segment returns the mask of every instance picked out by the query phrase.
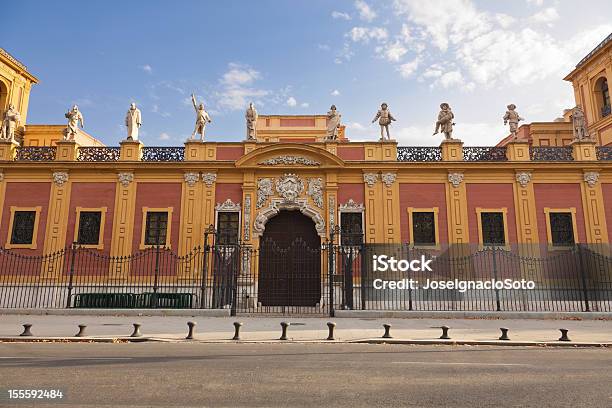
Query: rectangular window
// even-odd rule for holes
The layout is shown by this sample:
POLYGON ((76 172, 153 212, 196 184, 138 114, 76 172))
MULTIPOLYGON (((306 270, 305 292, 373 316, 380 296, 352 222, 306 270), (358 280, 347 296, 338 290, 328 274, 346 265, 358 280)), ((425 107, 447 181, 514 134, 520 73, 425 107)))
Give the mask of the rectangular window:
POLYGON ((418 245, 436 245, 435 216, 435 212, 426 212, 414 211, 411 213, 412 219, 412 230, 413 244, 418 245))
POLYGON ((340 214, 341 222, 340 228, 341 240, 341 245, 353 246, 362 244, 363 243, 362 212, 343 212, 340 214))
POLYGON ((567 246, 574 245, 575 241, 574 236, 573 221, 572 212, 549 212, 549 219, 550 227, 552 246, 567 246))
POLYGON ((237 244, 239 239, 239 212, 219 212, 217 216, 217 233, 218 231, 217 239, 219 244, 224 245, 230 245, 237 244))
POLYGON ((77 243, 81 245, 98 245, 100 240, 100 232, 102 216, 102 211, 81 211, 79 214, 79 222, 77 243))
POLYGON ((481 219, 482 237, 482 243, 485 245, 505 245, 506 243, 505 235, 504 216, 503 212, 481 212, 480 215, 481 219))
POLYGON ((29 245, 33 244, 34 234, 37 211, 15 211, 13 221, 10 244, 15 245, 29 245))
POLYGON ((146 224, 144 244, 147 245, 156 245, 165 246, 166 242, 168 226, 168 212, 151 211, 146 213, 146 224))

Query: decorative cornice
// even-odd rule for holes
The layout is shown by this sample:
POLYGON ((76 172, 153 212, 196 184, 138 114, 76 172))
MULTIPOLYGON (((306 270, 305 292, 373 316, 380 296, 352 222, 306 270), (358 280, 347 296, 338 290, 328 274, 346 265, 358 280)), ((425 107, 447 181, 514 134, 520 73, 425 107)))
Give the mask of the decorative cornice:
POLYGON ((395 181, 397 177, 398 176, 394 173, 383 173, 381 178, 387 187, 391 187, 392 185, 395 181))
POLYGON ((369 187, 373 187, 377 181, 378 179, 378 174, 376 173, 365 173, 363 175, 363 179, 364 181, 369 187))
POLYGON ((133 180, 134 178, 134 173, 130 172, 122 172, 118 173, 118 179, 122 186, 124 187, 128 187, 133 180))
POLYGON ((68 173, 59 171, 57 172, 53 172, 53 180, 56 185, 60 187, 61 187, 68 181, 69 177, 68 173))
POLYGON ((295 165, 316 166, 320 165, 320 162, 304 157, 300 156, 286 155, 282 155, 268 159, 258 163, 258 164, 263 165, 295 165))
POLYGON ((599 177, 599 172, 593 171, 589 171, 591 172, 585 172, 583 178, 584 176, 584 180, 589 186, 590 187, 594 187, 598 181, 599 177))
POLYGON ((464 178, 464 177, 463 173, 455 172, 448 174, 448 180, 456 189, 460 185, 464 178))
POLYGON ((240 203, 234 203, 229 197, 225 202, 221 203, 217 203, 216 207, 215 205, 215 210, 218 211, 235 211, 239 212, 240 210, 240 203))
POLYGON ((212 187, 212 186, 216 181, 217 175, 216 173, 208 172, 206 173, 202 173, 202 180, 206 185, 208 187, 212 187))
POLYGON ((515 177, 517 182, 524 188, 528 185, 532 178, 532 172, 528 172, 524 171, 526 172, 520 172, 516 173, 515 177))
POLYGON ((184 174, 184 179, 188 186, 192 187, 196 184, 199 179, 199 173, 197 172, 188 172, 184 174))
POLYGON ((341 212, 362 212, 366 209, 362 203, 357 203, 351 198, 344 204, 340 204, 339 208, 341 212))

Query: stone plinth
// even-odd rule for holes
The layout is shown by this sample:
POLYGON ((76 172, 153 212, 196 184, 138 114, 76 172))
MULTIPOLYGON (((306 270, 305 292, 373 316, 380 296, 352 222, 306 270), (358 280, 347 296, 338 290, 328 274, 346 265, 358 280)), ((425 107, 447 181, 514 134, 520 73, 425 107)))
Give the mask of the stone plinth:
POLYGON ((441 143, 440 147, 441 149, 442 161, 463 161, 463 142, 458 139, 446 139, 441 143))
POLYGON ((140 161, 142 156, 142 149, 144 145, 141 141, 127 140, 123 140, 125 141, 120 142, 120 161, 140 161))
POLYGON ((591 140, 583 140, 581 141, 575 141, 570 144, 572 148, 572 154, 575 161, 593 161, 597 160, 596 155, 596 143, 591 140))
POLYGON ((16 141, 6 140, 0 140, 0 161, 14 161, 16 154, 16 148, 20 146, 16 141))
POLYGON ((57 146, 57 151, 55 161, 75 161, 77 157, 77 143, 72 140, 61 140, 56 142, 57 146))
POLYGON ((515 141, 507 143, 506 148, 507 146, 506 156, 509 161, 530 161, 529 145, 530 147, 529 142, 525 141, 515 141))

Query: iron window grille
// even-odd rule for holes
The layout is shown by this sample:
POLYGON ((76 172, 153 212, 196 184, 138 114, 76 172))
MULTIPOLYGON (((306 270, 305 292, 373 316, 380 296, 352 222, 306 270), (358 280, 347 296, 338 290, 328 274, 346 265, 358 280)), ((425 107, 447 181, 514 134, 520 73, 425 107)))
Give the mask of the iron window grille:
POLYGON ((151 245, 166 246, 166 239, 168 223, 168 212, 148 212, 146 218, 145 245, 151 245))
POLYGON ((81 245, 99 245, 102 213, 99 211, 82 211, 80 213, 77 243, 81 245))
POLYGON ((434 212, 412 212, 413 244, 418 245, 436 245, 435 228, 435 216, 434 212))
POLYGON ((499 212, 483 212, 479 215, 481 216, 482 240, 484 245, 505 245, 505 231, 503 213, 499 212))
POLYGON ((217 227, 217 243, 221 245, 233 245, 238 244, 239 238, 239 212, 224 212, 218 212, 217 227))
POLYGON ((346 246, 357 246, 363 243, 362 212, 341 212, 341 222, 340 229, 341 245, 346 246))
POLYGON ((550 213, 549 217, 551 233, 552 246, 570 246, 575 244, 574 235, 572 214, 568 212, 560 212, 558 213, 550 213))
POLYGON ((14 213, 13 226, 11 234, 11 244, 25 244, 27 245, 32 244, 36 217, 36 211, 17 211, 14 213))

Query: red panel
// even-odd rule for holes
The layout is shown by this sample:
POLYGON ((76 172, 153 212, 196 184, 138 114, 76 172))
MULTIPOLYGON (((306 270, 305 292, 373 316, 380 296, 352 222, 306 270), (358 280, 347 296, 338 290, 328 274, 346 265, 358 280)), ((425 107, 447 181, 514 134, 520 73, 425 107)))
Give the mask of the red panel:
POLYGON ((604 205, 605 214, 609 241, 612 237, 612 184, 602 183, 601 185, 602 189, 604 205))
POLYGON ((351 199, 359 204, 365 204, 365 198, 364 183, 338 183, 338 204, 345 204, 351 199))
POLYGON ((279 142, 286 143, 311 143, 316 142, 316 138, 279 138, 279 142))
POLYGON ((315 118, 280 118, 280 126, 283 127, 315 127, 315 118))
POLYGON ((365 150, 363 146, 357 147, 342 146, 338 146, 337 151, 337 156, 344 160, 365 160, 365 150))
POLYGON ((112 239, 112 230, 114 215, 114 208, 116 187, 116 183, 107 182, 105 183, 89 183, 73 182, 71 189, 71 196, 66 237, 66 246, 70 246, 75 237, 76 217, 76 207, 94 208, 103 207, 107 207, 105 219, 103 242, 104 246, 103 252, 109 253, 112 239))
POLYGON ((217 203, 221 203, 225 202, 228 198, 234 203, 240 203, 242 200, 242 184, 238 183, 216 183, 215 192, 215 200, 217 203))
POLYGON ((576 219, 578 238, 579 242, 586 242, 586 234, 581 192, 580 184, 553 184, 535 183, 534 188, 539 238, 540 242, 544 244, 548 242, 546 224, 546 216, 544 212, 544 207, 555 208, 563 208, 576 207, 576 219))
POLYGON ((468 216, 470 242, 474 243, 478 243, 478 222, 476 210, 477 207, 484 208, 507 208, 507 213, 506 218, 507 222, 509 243, 517 243, 517 234, 513 187, 512 184, 480 184, 474 183, 466 185, 468 216))
POLYGON ((216 155, 216 160, 236 160, 243 156, 244 152, 244 148, 241 146, 217 146, 216 155))
POLYGON ((400 218, 401 238, 402 242, 409 242, 409 225, 407 207, 426 208, 438 207, 439 211, 438 216, 438 231, 440 243, 443 244, 448 242, 448 235, 445 184, 418 184, 400 183, 399 187, 400 209, 400 218))
POLYGON ((42 206, 39 220, 37 220, 38 224, 37 249, 33 250, 29 249, 15 249, 14 251, 30 255, 37 255, 42 254, 44 248, 44 244, 49 201, 50 197, 51 185, 49 182, 25 182, 21 183, 7 182, 2 219, 2 224, 0 227, 0 246, 4 247, 7 241, 10 219, 10 206, 23 207, 31 207, 42 206))
POLYGON ((182 184, 178 183, 138 183, 137 187, 135 209, 133 238, 132 247, 134 252, 138 251, 140 245, 142 230, 143 207, 160 208, 173 207, 171 226, 171 232, 170 243, 173 251, 178 250, 181 207, 182 184))

